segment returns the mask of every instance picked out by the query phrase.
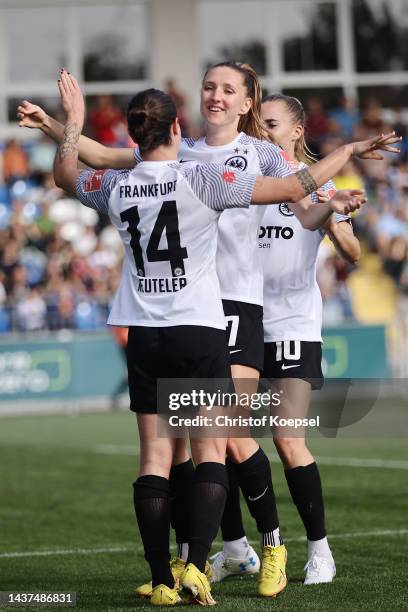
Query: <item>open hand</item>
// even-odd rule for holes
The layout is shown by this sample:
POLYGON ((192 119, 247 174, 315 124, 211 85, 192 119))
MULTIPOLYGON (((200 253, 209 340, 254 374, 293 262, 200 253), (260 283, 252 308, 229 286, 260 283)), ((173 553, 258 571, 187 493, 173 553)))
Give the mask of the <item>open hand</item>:
POLYGON ((74 76, 64 69, 61 69, 60 78, 58 81, 58 86, 60 94, 62 106, 67 115, 70 120, 74 120, 82 125, 84 121, 85 111, 84 97, 77 81, 74 76))
POLYGON ((333 211, 342 214, 346 215, 360 208, 361 205, 367 202, 367 199, 364 191, 360 189, 354 189, 350 190, 341 190, 337 191, 330 201, 330 205, 333 211))
POLYGON ((373 159, 380 160, 384 157, 379 151, 386 151, 396 153, 400 152, 399 148, 391 146, 393 144, 401 141, 402 137, 396 135, 394 131, 387 134, 382 134, 371 139, 363 141, 352 143, 353 149, 353 155, 361 159, 373 159))
POLYGON ((32 103, 24 99, 17 108, 17 117, 19 120, 19 126, 23 127, 41 129, 43 126, 47 116, 45 112, 40 106, 32 104, 32 103))

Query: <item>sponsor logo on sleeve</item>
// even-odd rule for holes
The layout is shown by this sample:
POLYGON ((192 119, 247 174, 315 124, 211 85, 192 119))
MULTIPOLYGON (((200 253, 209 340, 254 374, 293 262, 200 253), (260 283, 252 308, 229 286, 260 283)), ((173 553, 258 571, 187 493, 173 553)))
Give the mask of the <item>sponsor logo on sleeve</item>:
POLYGON ((230 183, 230 184, 234 182, 236 178, 236 176, 235 172, 231 171, 224 171, 222 177, 225 182, 230 183))
POLYGON ((84 183, 84 192, 86 193, 98 191, 101 189, 102 180, 103 176, 106 172, 106 170, 98 170, 91 173, 88 177, 84 183))

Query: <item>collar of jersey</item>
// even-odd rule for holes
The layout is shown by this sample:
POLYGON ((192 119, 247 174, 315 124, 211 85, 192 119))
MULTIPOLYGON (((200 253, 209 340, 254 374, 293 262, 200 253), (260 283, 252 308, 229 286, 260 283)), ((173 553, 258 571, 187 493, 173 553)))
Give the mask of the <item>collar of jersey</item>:
POLYGON ((204 136, 200 138, 197 142, 197 143, 201 149, 209 150, 213 151, 214 150, 220 151, 224 150, 228 150, 237 145, 239 140, 244 134, 243 132, 240 132, 236 137, 235 139, 224 145, 209 145, 205 142, 205 138, 204 136))
POLYGON ((159 160, 155 161, 151 160, 147 161, 143 161, 139 162, 135 168, 138 167, 136 168, 143 166, 152 166, 163 165, 173 163, 177 163, 177 159, 173 159, 169 160, 159 160))

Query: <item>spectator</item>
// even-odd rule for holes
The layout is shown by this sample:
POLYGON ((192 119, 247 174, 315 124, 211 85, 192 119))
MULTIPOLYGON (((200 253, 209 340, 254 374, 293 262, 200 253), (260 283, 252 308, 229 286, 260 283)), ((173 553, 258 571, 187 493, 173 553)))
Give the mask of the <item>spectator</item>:
POLYGON ((317 97, 309 97, 306 102, 306 138, 311 150, 319 154, 321 149, 321 146, 329 132, 329 118, 324 109, 321 99, 317 97))
POLYGON ((25 152, 17 140, 13 139, 7 142, 3 155, 3 174, 4 180, 8 186, 11 186, 16 180, 29 178, 28 177, 30 173, 30 168, 27 154, 25 152))
POLYGON ((125 127, 125 120, 124 116, 118 107, 113 102, 112 96, 108 95, 99 95, 96 99, 96 107, 89 112, 88 122, 93 138, 99 142, 107 146, 116 146, 123 138, 126 131, 125 127))
POLYGON ((332 131, 342 137, 343 141, 351 141, 356 127, 360 120, 360 112, 355 106, 354 102, 352 99, 345 96, 341 96, 338 101, 338 105, 334 110, 329 113, 329 117, 332 123, 335 127, 332 126, 332 131))
POLYGON ((37 287, 33 287, 27 291, 27 293, 18 300, 16 308, 17 327, 21 331, 37 331, 46 328, 46 313, 47 311, 45 302, 40 293, 39 289, 37 287))

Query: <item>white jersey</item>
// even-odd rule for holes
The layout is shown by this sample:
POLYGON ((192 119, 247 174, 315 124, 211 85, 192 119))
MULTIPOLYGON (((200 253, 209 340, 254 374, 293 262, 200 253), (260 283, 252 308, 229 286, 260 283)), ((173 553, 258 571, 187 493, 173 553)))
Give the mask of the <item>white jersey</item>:
MULTIPOLYGON (((252 206, 247 209, 234 209, 224 213, 219 221, 217 255, 216 263, 222 298, 230 300, 262 305, 263 301, 263 286, 262 263, 256 239, 259 225, 267 206, 252 206)), ((179 160, 182 164, 193 161, 205 164, 214 163, 223 164, 234 170, 246 171, 252 174, 279 177, 285 177, 293 172, 282 149, 270 143, 240 133, 230 144, 219 146, 206 145, 204 138, 195 139, 183 139, 180 147, 179 160)), ((137 148, 135 152, 136 163, 141 161, 137 148)))
MULTIPOLYGON (((322 299, 316 276, 316 266, 317 254, 324 232, 320 230, 305 230, 286 203, 278 206, 268 206, 259 228, 258 237, 258 246, 262 257, 264 277, 264 342, 293 340, 322 342, 321 330, 322 322, 322 299)), ((330 181, 321 188, 333 196, 336 190, 334 184, 330 181)), ((307 165, 291 163, 294 172, 307 165)), ((336 223, 349 217, 335 214, 336 223)))
POLYGON ((82 203, 108 215, 119 232, 125 247, 125 253, 120 284, 114 300, 108 323, 113 325, 162 327, 180 325, 198 325, 225 329, 225 325, 215 264, 218 218, 222 210, 231 207, 249 207, 256 176, 227 171, 223 165, 201 166, 196 164, 183 167, 178 162, 165 161, 161 162, 143 162, 130 171, 85 171, 78 177, 76 194, 82 203))

